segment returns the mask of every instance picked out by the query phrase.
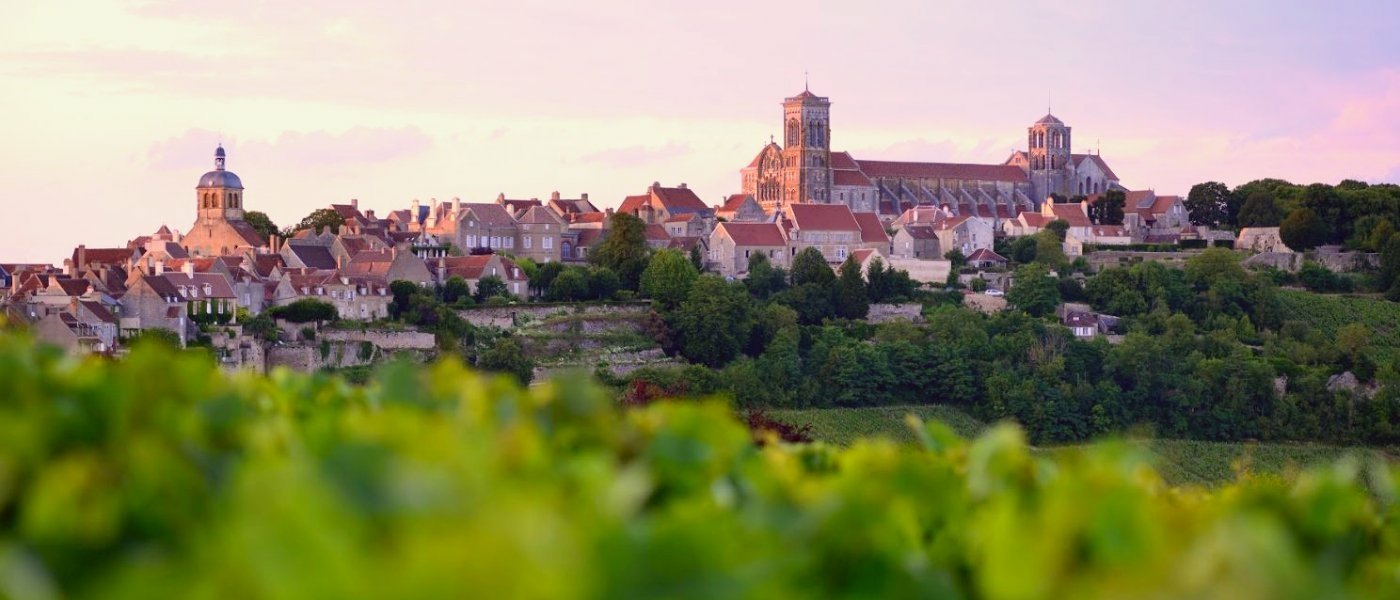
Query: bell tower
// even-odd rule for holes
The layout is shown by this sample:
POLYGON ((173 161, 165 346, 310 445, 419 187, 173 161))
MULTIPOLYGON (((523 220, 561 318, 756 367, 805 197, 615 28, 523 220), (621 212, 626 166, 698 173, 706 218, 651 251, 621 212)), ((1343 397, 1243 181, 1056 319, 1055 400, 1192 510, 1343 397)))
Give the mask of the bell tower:
POLYGON ((815 95, 805 88, 801 94, 784 99, 784 143, 782 151, 783 169, 783 204, 804 202, 827 203, 831 201, 830 140, 830 102, 828 98, 815 95))
POLYGON ((216 149, 214 156, 214 169, 202 176, 197 187, 198 223, 210 224, 214 221, 241 220, 244 213, 242 201, 243 187, 237 175, 225 169, 226 153, 220 144, 216 149))
POLYGON ((1042 202, 1053 193, 1068 195, 1068 190, 1066 174, 1070 166, 1071 154, 1071 128, 1052 114, 1048 113, 1028 128, 1028 150, 1027 154, 1031 182, 1036 194, 1034 200, 1038 203, 1042 202))

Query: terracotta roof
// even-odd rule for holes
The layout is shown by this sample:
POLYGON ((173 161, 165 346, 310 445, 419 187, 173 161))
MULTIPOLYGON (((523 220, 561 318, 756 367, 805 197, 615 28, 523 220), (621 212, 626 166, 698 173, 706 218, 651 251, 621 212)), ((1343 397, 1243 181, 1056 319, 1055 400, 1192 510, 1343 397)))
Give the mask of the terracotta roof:
POLYGON ((248 246, 256 248, 263 246, 268 242, 246 221, 240 220, 227 221, 234 230, 246 242, 248 246))
POLYGON ((734 212, 738 210, 749 196, 748 194, 733 194, 728 197, 724 203, 719 209, 720 212, 734 212))
POLYGON ((1102 158, 1096 154, 1072 154, 1072 162, 1077 167, 1085 160, 1089 160, 1095 163, 1110 181, 1119 181, 1116 175, 1102 158))
POLYGON ((1051 207, 1054 214, 1057 219, 1065 220, 1072 227, 1087 227, 1092 224, 1079 203, 1053 203, 1051 207))
POLYGON ((1172 233, 1174 234, 1158 234, 1145 236, 1144 243, 1151 244, 1175 244, 1179 242, 1180 238, 1180 234, 1172 233))
POLYGON ((936 233, 932 225, 916 224, 906 226, 902 230, 911 238, 917 240, 930 240, 937 239, 936 233))
POLYGON ((330 208, 335 211, 338 215, 347 220, 356 220, 363 219, 363 216, 358 209, 353 206, 346 204, 331 204, 330 208))
POLYGON ((79 267, 94 263, 110 265, 124 265, 133 255, 133 251, 128 248, 85 248, 84 253, 85 264, 79 264, 79 250, 75 247, 71 258, 74 265, 79 267))
POLYGON ((1170 196, 1157 196, 1153 204, 1150 209, 1153 214, 1160 215, 1168 213, 1173 204, 1180 201, 1180 197, 1172 195, 1170 196))
POLYGON ((890 240, 889 236, 879 218, 878 214, 861 212, 862 213, 853 213, 856 221, 861 231, 863 243, 879 243, 888 244, 890 240))
POLYGON ((192 264, 195 272, 200 273, 210 271, 213 267, 217 258, 213 257, 196 257, 198 258, 174 259, 170 259, 165 262, 166 269, 171 270, 182 270, 185 264, 192 264))
POLYGON ((595 213, 600 211, 588 200, 580 198, 581 199, 566 199, 550 200, 549 207, 557 213, 566 214, 570 214, 595 213))
POLYGON ((1092 234, 1098 237, 1126 237, 1128 234, 1123 226, 1095 226, 1091 228, 1092 234))
POLYGON ((525 210, 525 212, 519 216, 518 222, 530 224, 546 224, 563 225, 562 219, 559 218, 549 209, 537 204, 525 210))
POLYGON ((697 236, 677 236, 672 237, 668 247, 688 252, 693 246, 700 245, 704 238, 697 236))
POLYGON ((696 218, 696 213, 682 213, 684 214, 674 215, 666 219, 666 223, 679 222, 687 222, 696 218))
POLYGON ((958 179, 963 180, 1004 181, 1027 182, 1027 173, 1019 167, 1008 165, 904 162, 859 160, 858 162, 863 172, 868 176, 874 178, 958 179))
POLYGON ((253 264, 256 274, 260 277, 268 277, 274 268, 282 268, 286 266, 285 258, 278 254, 256 254, 253 258, 253 264))
POLYGON ((863 173, 859 171, 849 170, 832 170, 833 185, 841 186, 860 187, 875 187, 875 184, 863 173))
POLYGON ((669 212, 674 213, 682 211, 708 212, 709 208, 690 188, 676 188, 654 187, 652 192, 669 212))
POLYGON ((602 212, 593 212, 591 213, 582 213, 574 215, 571 222, 580 223, 599 223, 607 221, 607 214, 602 212))
POLYGON ((861 168, 848 152, 842 151, 830 153, 830 159, 829 163, 831 168, 837 170, 857 170, 861 168))
POLYGON ((364 251, 356 253, 344 270, 348 273, 358 276, 374 276, 382 278, 386 276, 394 260, 394 254, 389 251, 364 251))
POLYGON ((364 238, 357 236, 340 236, 340 241, 342 246, 348 254, 352 257, 370 248, 370 243, 364 238))
MULTIPOLYGON (((459 257, 446 257, 442 259, 445 269, 446 278, 457 276, 467 280, 480 280, 485 269, 496 255, 471 255, 459 257)), ((436 273, 437 264, 430 265, 436 273)))
POLYGON ((527 281, 528 279, 523 270, 518 267, 510 258, 504 256, 500 256, 500 260, 505 272, 500 277, 505 281, 527 281))
POLYGON ((1065 314, 1062 320, 1063 324, 1070 327, 1092 327, 1097 328, 1098 320, 1092 314, 1078 311, 1073 311, 1065 314))
POLYGON ((465 203, 461 205, 464 213, 458 218, 459 222, 466 221, 468 213, 477 221, 488 227, 502 227, 515 225, 516 221, 508 211, 503 206, 493 203, 465 203))
POLYGON ((1010 262, 1006 258, 987 248, 979 248, 966 258, 970 262, 994 262, 1005 263, 1010 262))
POLYGON ((193 300, 209 298, 228 299, 236 298, 228 279, 221 274, 213 273, 196 273, 192 276, 176 272, 168 272, 159 277, 164 278, 179 291, 181 287, 185 288, 188 295, 181 294, 182 298, 193 300))
POLYGON ((1030 227, 1043 228, 1053 220, 1050 217, 1034 211, 1024 211, 1017 217, 1024 221, 1026 225, 1030 227))
POLYGON ((647 241, 662 241, 669 240, 670 236, 666 232, 662 226, 655 224, 647 224, 645 231, 647 241))
POLYGON ((518 215, 531 208, 544 206, 539 199, 505 199, 498 201, 512 213, 518 215))
POLYGON ((876 256, 880 256, 876 250, 867 248, 860 248, 862 249, 857 249, 851 252, 850 256, 854 258, 857 264, 862 264, 871 258, 872 255, 876 256))
POLYGON ((796 203, 788 205, 788 210, 797 228, 816 231, 857 231, 861 229, 853 214, 847 206, 839 204, 796 203))
POLYGON ((605 230, 599 229, 578 229, 578 241, 578 245, 587 248, 592 247, 599 243, 603 238, 605 230))
POLYGON ((775 223, 745 223, 723 222, 716 225, 716 232, 723 230, 728 237, 732 239, 737 246, 760 246, 777 247, 786 246, 787 242, 779 226, 775 223))

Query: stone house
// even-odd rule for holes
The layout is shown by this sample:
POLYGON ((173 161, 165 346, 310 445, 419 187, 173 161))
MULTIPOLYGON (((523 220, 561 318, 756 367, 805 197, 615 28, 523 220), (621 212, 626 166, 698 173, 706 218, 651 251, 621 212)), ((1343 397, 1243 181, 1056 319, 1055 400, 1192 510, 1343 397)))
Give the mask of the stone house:
POLYGON ((787 241, 780 226, 775 223, 752 223, 722 222, 717 224, 714 230, 709 237, 709 259, 715 266, 720 275, 728 277, 741 277, 747 273, 748 261, 751 256, 757 253, 766 255, 774 266, 786 268, 790 263, 790 254, 787 241))
POLYGON ((514 251, 519 233, 518 224, 504 206, 492 203, 461 203, 461 211, 456 218, 454 244, 464 252, 484 248, 496 250, 514 251))
POLYGON ((160 328, 171 330, 177 334, 183 347, 188 337, 188 299, 182 296, 173 282, 165 274, 140 276, 129 285, 127 293, 120 299, 121 312, 120 327, 123 336, 133 335, 147 329, 160 328))
POLYGON ((508 258, 494 254, 485 254, 457 257, 445 257, 437 259, 435 270, 438 281, 444 282, 453 277, 460 277, 465 280, 472 292, 476 292, 478 284, 482 278, 493 276, 500 278, 506 285, 508 292, 514 295, 524 295, 528 293, 528 278, 520 268, 508 258))
POLYGON ((1008 259, 988 248, 979 248, 966 257, 968 266, 979 269, 994 268, 1003 268, 1007 267, 1009 263, 1008 259))
POLYGON ((809 247, 817 248, 830 263, 839 263, 844 261, 852 250, 866 247, 861 226, 848 206, 835 204, 796 203, 785 206, 782 211, 781 224, 784 228, 789 245, 789 253, 793 256, 809 247))
MULTIPOLYGON (((565 221, 543 206, 532 206, 519 215, 517 221, 519 240, 514 254, 523 258, 528 258, 538 263, 561 261, 566 252, 564 234, 568 226, 565 221)), ((568 254, 572 254, 572 248, 567 248, 568 254)))
POLYGON ((910 224, 902 227, 897 230, 893 239, 892 257, 905 259, 937 259, 942 258, 939 239, 931 224, 910 224))
POLYGON ((671 218, 686 214, 695 214, 705 223, 704 232, 708 230, 714 219, 714 209, 708 206, 684 183, 674 188, 663 187, 655 181, 648 189, 646 194, 626 197, 616 212, 636 216, 647 224, 664 224, 671 218))
POLYGON ((716 209, 716 218, 731 222, 763 222, 768 216, 752 194, 735 194, 728 197, 724 203, 716 209))
POLYGON ((360 252, 341 270, 347 275, 353 277, 364 277, 376 279, 386 285, 395 281, 408 281, 424 286, 430 285, 434 279, 424 260, 411 252, 401 252, 396 247, 385 250, 360 252))

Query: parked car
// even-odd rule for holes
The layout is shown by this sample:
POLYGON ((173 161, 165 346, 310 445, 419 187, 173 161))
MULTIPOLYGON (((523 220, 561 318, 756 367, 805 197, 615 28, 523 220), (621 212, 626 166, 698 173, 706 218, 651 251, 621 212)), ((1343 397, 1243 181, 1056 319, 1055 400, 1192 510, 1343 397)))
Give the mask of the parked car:
POLYGON ((995 288, 990 288, 985 291, 986 296, 997 297, 1001 297, 1005 295, 1003 291, 999 289, 995 288))

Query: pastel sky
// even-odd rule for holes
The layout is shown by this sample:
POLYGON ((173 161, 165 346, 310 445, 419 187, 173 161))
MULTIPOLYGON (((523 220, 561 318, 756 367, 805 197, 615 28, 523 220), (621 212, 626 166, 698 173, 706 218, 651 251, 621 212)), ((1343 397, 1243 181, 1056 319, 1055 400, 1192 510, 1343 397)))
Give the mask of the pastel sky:
POLYGON ((832 145, 864 158, 998 163, 1024 142, 1025 128, 1053 103, 1054 113, 1074 128, 1076 151, 1097 147, 1127 186, 1182 194, 1199 181, 1218 180, 1233 185, 1264 176, 1334 183, 1344 178, 1400 182, 1400 35, 1400 3, 1393 0, 1313 2, 1267 0, 1067 1, 657 2, 653 0, 374 2, 299 0, 294 2, 23 0, 4 4, 0 38, 0 261, 61 261, 75 245, 114 246, 158 228, 187 229, 194 219, 194 185, 221 139, 246 187, 246 206, 285 226, 317 208, 352 198, 382 211, 433 198, 484 201, 587 192, 599 206, 614 206, 654 181, 689 184, 710 204, 739 189, 739 171, 779 127, 781 98, 801 91, 806 70, 813 91, 833 99, 832 145))

